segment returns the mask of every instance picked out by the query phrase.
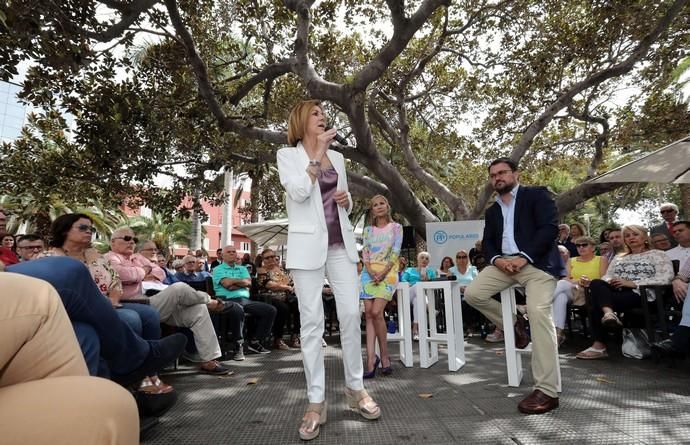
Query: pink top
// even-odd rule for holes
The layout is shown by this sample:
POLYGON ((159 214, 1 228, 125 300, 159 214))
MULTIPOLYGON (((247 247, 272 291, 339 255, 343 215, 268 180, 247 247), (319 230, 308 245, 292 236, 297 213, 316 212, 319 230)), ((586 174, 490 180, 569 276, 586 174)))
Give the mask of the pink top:
POLYGON ((161 282, 165 277, 164 271, 154 263, 139 254, 135 254, 127 256, 110 251, 104 255, 110 262, 119 275, 122 283, 123 291, 123 295, 122 299, 130 299, 143 295, 142 288, 142 282, 146 275, 144 267, 148 265, 152 269, 151 274, 161 282))

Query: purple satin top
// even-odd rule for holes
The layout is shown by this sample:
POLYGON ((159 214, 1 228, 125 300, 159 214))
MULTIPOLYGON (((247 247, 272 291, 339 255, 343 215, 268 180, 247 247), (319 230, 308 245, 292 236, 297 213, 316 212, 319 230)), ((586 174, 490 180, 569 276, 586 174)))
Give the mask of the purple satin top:
POLYGON ((318 179, 321 192, 327 229, 328 229, 328 245, 331 246, 340 244, 344 244, 339 219, 338 206, 334 198, 334 195, 337 189, 338 173, 332 165, 329 169, 324 169, 318 179))

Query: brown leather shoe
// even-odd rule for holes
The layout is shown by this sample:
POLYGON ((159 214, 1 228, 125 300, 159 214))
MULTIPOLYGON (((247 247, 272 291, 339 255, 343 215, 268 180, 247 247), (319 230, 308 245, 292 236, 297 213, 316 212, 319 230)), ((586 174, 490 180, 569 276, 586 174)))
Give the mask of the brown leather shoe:
POLYGON ((515 345, 517 349, 523 349, 529 345, 530 341, 529 337, 526 331, 524 323, 525 323, 524 319, 518 314, 514 327, 515 337, 515 345))
POLYGON ((519 403, 518 408, 519 411, 526 414, 542 414, 552 410, 559 406, 559 398, 550 397, 537 389, 531 393, 519 403))

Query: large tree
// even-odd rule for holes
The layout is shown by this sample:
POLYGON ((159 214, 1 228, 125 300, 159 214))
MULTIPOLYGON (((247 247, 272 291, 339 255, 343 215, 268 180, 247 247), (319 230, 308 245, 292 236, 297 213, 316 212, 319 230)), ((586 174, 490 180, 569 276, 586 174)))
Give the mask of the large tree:
POLYGON ((22 98, 47 111, 38 124, 65 110, 76 117, 73 137, 67 139, 44 124, 2 152, 2 163, 32 165, 37 181, 18 181, 14 171, 2 169, 0 185, 12 194, 30 187, 37 193, 62 192, 71 196, 74 185, 100 186, 110 197, 135 196, 157 209, 173 211, 184 194, 220 198, 223 166, 230 165, 264 182, 262 190, 275 196, 278 189, 272 164, 276 147, 286 142, 285 123, 290 106, 301 97, 321 98, 352 146, 337 146, 352 163, 349 178, 352 190, 363 197, 382 192, 392 198, 395 208, 421 233, 429 220, 474 218, 481 214, 491 196, 485 171, 486 160, 504 154, 521 162, 529 180, 555 168, 567 171, 576 184, 556 196, 562 215, 585 200, 622 186, 618 184, 591 185, 582 181, 630 150, 647 150, 685 135, 690 121, 686 105, 673 101, 672 70, 687 54, 690 25, 689 0, 630 1, 550 0, 469 0, 377 1, 239 0, 230 2, 173 0, 116 0, 56 2, 45 0, 10 1, 0 38, 0 77, 14 76, 18 62, 29 63, 22 98), (163 173, 176 179, 163 191, 153 180, 163 173), (145 44, 138 37, 152 36, 145 44))

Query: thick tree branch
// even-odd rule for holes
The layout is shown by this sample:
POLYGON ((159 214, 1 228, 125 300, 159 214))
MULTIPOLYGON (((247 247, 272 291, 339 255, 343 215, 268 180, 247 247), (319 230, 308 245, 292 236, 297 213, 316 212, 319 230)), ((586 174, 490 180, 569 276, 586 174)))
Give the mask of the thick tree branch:
POLYGON ((610 126, 608 121, 605 117, 593 116, 589 111, 589 100, 581 113, 576 111, 572 105, 568 107, 569 113, 576 119, 586 122, 601 125, 601 132, 598 133, 594 143, 595 152, 589 167, 587 175, 587 179, 593 178, 596 174, 598 168, 604 158, 603 150, 608 143, 610 132, 610 126))
POLYGON ((192 37, 182 20, 175 0, 165 0, 165 4, 169 14, 171 22, 182 42, 188 59, 196 79, 199 94, 204 100, 223 130, 234 132, 245 137, 280 144, 287 143, 287 137, 285 133, 271 130, 254 128, 250 125, 243 125, 227 117, 217 99, 213 90, 206 65, 197 51, 192 37))
POLYGON ((348 183, 350 190, 355 196, 367 198, 371 197, 377 194, 383 195, 390 199, 391 195, 387 187, 383 184, 367 176, 356 173, 350 170, 347 171, 348 183))
POLYGON ((559 213, 562 216, 572 211, 581 203, 591 198, 617 189, 628 184, 626 183, 593 183, 585 182, 567 191, 562 193, 555 198, 559 213))
POLYGON ((229 98, 229 102, 235 106, 257 85, 267 80, 272 80, 290 72, 292 65, 296 63, 296 58, 289 58, 277 63, 271 64, 262 69, 260 72, 248 80, 229 98))
POLYGON ((135 0, 130 3, 124 4, 122 2, 102 2, 108 6, 109 3, 115 6, 114 8, 122 13, 120 21, 108 27, 103 31, 99 32, 89 31, 84 30, 84 34, 90 38, 103 42, 108 42, 120 36, 134 23, 140 18, 141 13, 153 7, 160 0, 135 0))
MULTIPOLYGON (((623 75, 631 71, 635 64, 647 55, 652 45, 669 27, 682 10, 690 4, 690 0, 676 0, 646 36, 642 38, 630 55, 620 63, 592 74, 585 79, 572 85, 545 109, 524 131, 519 141, 513 149, 510 155, 511 159, 518 161, 522 158, 532 144, 535 138, 553 119, 556 114, 570 104, 577 95, 590 88, 595 87, 609 79, 623 75)), ((487 183, 480 195, 473 213, 476 217, 482 212, 493 191, 489 183, 487 183)))
MULTIPOLYGON (((409 42, 417 31, 423 26, 432 14, 441 6, 449 6, 450 0, 424 0, 415 13, 410 17, 406 19, 402 14, 392 14, 392 19, 394 28, 394 32, 392 38, 382 49, 354 78, 352 82, 352 87, 353 93, 363 92, 370 84, 379 79, 390 65, 407 46, 409 42)), ((391 0, 389 2, 389 8, 393 7, 397 8, 397 3, 391 0)))

